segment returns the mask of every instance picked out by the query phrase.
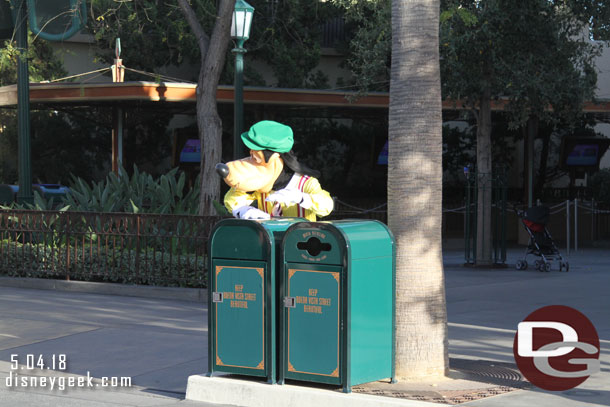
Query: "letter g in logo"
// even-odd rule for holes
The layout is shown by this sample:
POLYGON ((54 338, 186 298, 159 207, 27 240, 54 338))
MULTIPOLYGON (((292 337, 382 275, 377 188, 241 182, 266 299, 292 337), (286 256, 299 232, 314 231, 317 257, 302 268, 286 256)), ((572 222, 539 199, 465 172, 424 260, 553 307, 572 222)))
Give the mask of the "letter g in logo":
POLYGON ((513 346, 516 362, 523 375, 533 384, 546 390, 561 391, 575 387, 582 383, 592 374, 598 372, 600 368, 599 357, 599 340, 596 330, 588 318, 578 311, 570 307, 554 305, 541 308, 529 315, 523 322, 519 323, 513 346))

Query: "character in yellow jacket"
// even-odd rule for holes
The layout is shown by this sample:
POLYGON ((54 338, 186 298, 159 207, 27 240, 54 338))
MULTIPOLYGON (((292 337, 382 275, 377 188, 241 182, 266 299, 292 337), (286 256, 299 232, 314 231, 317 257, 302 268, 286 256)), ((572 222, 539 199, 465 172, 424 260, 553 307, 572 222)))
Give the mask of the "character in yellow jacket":
POLYGON ((257 123, 241 136, 245 145, 250 148, 250 156, 243 159, 216 165, 217 171, 231 188, 224 197, 224 204, 235 217, 245 219, 267 219, 280 216, 295 217, 303 217, 314 222, 317 216, 324 217, 333 210, 333 201, 328 192, 322 189, 318 180, 319 172, 315 171, 299 162, 291 151, 293 144, 293 133, 291 127, 272 121, 263 121, 257 123), (255 201, 257 202, 257 208, 250 205, 255 201))

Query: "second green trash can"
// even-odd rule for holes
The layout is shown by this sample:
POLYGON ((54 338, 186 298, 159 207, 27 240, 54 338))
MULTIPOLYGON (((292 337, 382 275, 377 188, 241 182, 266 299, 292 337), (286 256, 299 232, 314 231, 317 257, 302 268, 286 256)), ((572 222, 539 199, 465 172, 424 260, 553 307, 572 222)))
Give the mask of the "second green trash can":
POLYGON ((289 379, 339 385, 347 392, 351 391, 351 386, 387 378, 394 379, 395 276, 395 244, 390 230, 381 222, 365 220, 346 220, 330 222, 304 222, 293 225, 286 231, 282 244, 283 268, 280 278, 280 289, 282 300, 281 322, 280 383, 289 379))

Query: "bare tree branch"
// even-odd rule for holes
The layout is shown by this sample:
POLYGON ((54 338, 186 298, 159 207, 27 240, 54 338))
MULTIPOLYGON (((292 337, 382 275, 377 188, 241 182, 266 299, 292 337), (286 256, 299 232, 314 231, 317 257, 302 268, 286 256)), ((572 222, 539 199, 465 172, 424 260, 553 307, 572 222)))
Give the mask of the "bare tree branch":
POLYGON ((203 60, 203 69, 208 75, 213 73, 214 77, 213 82, 215 87, 217 86, 224 63, 226 54, 226 50, 229 42, 230 36, 229 32, 230 28, 232 12, 234 7, 234 0, 221 0, 219 4, 219 9, 217 15, 217 20, 214 26, 206 54, 203 60))
POLYGON ((193 9, 187 0, 178 0, 178 3, 192 31, 195 36, 198 43, 199 48, 201 52, 201 60, 203 61, 207 53, 210 42, 210 39, 203 29, 193 9))

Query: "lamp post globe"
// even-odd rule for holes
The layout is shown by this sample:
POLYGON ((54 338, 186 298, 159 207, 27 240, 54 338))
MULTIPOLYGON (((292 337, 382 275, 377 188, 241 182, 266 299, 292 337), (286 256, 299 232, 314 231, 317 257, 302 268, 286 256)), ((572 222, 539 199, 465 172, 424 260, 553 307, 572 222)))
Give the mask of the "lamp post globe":
POLYGON ((244 43, 249 37, 254 8, 243 0, 236 0, 232 18, 231 29, 231 37, 236 41, 236 46, 232 51, 235 55, 234 99, 234 138, 233 159, 241 158, 244 154, 240 137, 243 130, 243 56, 246 51, 243 47, 244 43))
POLYGON ((243 46, 243 42, 249 38, 252 19, 254 8, 249 4, 243 0, 236 0, 236 1, 232 18, 231 31, 231 36, 234 40, 241 41, 237 46, 243 46))

